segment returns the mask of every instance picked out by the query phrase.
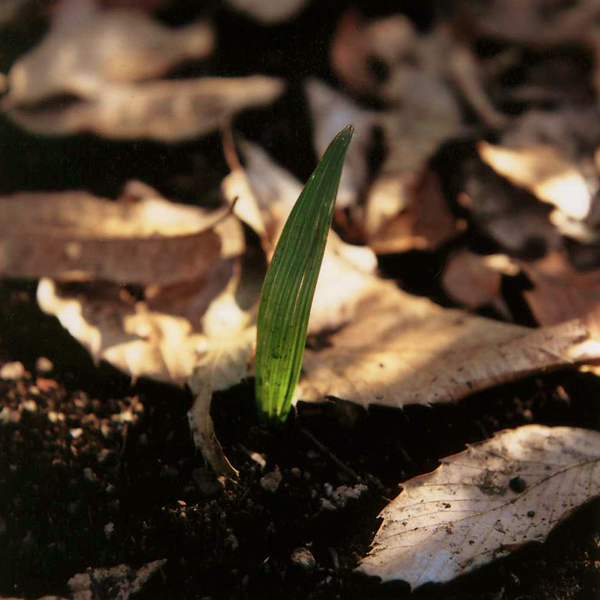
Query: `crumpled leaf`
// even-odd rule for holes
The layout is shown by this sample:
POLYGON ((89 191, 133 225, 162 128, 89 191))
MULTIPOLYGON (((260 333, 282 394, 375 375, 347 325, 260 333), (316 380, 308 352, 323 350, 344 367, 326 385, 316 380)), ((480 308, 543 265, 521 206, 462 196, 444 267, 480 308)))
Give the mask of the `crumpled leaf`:
POLYGON ((590 30, 594 28, 596 18, 600 13, 600 8, 594 0, 585 0, 574 3, 566 3, 543 0, 496 0, 492 2, 474 2, 470 0, 461 0, 454 6, 456 19, 466 19, 479 35, 531 46, 543 46, 563 44, 577 44, 589 39, 590 30))
POLYGON ((536 258, 548 250, 562 247, 562 240, 559 233, 549 219, 549 208, 531 197, 527 192, 515 188, 490 167, 476 157, 472 157, 465 160, 462 165, 463 175, 462 188, 456 200, 469 212, 471 221, 504 249, 505 253, 528 258, 536 258))
POLYGON ((241 12, 245 13, 266 24, 275 24, 289 19, 301 11, 304 6, 310 0, 227 0, 228 4, 241 12))
POLYGON ((596 270, 585 272, 579 272, 570 264, 565 256, 556 252, 552 252, 539 261, 527 263, 521 261, 520 266, 532 281, 534 288, 523 292, 539 324, 544 326, 553 325, 578 317, 597 314, 600 303, 600 272, 596 270))
POLYGON ((409 404, 429 404, 454 401, 478 391, 541 371, 600 358, 600 337, 593 315, 588 315, 586 320, 573 320, 554 327, 535 329, 501 323, 456 310, 444 309, 426 299, 413 297, 397 289, 392 283, 372 277, 372 293, 363 295, 351 322, 328 338, 329 347, 317 351, 307 349, 296 397, 303 400, 321 401, 330 396, 368 406, 372 404, 399 407, 409 404))
POLYGON ((207 275, 221 257, 221 241, 213 226, 226 215, 226 209, 210 213, 194 207, 171 203, 144 184, 130 181, 118 203, 96 197, 86 192, 20 193, 0 198, 0 274, 7 276, 31 278, 48 277, 64 280, 81 280, 100 279, 114 282, 147 285, 168 285, 184 280, 198 279, 207 275))
POLYGON ((188 419, 195 443, 200 450, 203 457, 218 475, 226 480, 238 480, 238 474, 225 455, 215 433, 210 411, 213 391, 224 390, 238 383, 247 376, 250 357, 255 345, 256 331, 252 313, 241 311, 231 293, 226 293, 213 303, 203 319, 203 330, 207 337, 207 351, 198 358, 194 369, 187 382, 195 397, 194 404, 188 412, 188 419))
POLYGON ((329 143, 341 129, 349 123, 353 124, 355 131, 353 142, 348 151, 336 202, 336 209, 343 209, 356 203, 359 194, 366 183, 368 171, 367 158, 370 145, 372 141, 372 131, 377 123, 378 115, 372 111, 362 109, 343 95, 319 80, 310 78, 304 86, 314 125, 314 145, 317 155, 321 156, 325 151, 329 143))
POLYGON ((285 86, 281 79, 257 75, 247 77, 229 78, 213 77, 145 82, 137 84, 119 84, 105 85, 95 98, 56 106, 38 107, 34 109, 18 107, 6 111, 6 115, 27 131, 45 135, 67 135, 87 131, 100 135, 117 139, 152 139, 170 142, 192 139, 217 129, 224 119, 244 109, 271 104, 282 92, 285 86))
POLYGON ((422 250, 434 250, 457 234, 460 227, 450 210, 440 185, 439 178, 431 169, 427 169, 415 184, 407 187, 411 198, 396 195, 398 182, 392 179, 378 180, 376 188, 371 191, 369 208, 364 226, 368 244, 377 254, 396 253, 415 249, 422 250))
POLYGON ((510 313, 502 298, 501 291, 502 275, 518 275, 519 267, 511 262, 506 255, 491 255, 485 256, 474 254, 467 250, 461 250, 450 255, 447 261, 442 278, 444 288, 451 298, 471 309, 475 309, 488 304, 492 305, 510 320, 510 313))
POLYGON ((579 506, 600 494, 600 434, 594 431, 567 427, 552 428, 539 425, 530 425, 498 433, 490 440, 471 446, 465 451, 442 460, 442 465, 434 472, 414 478, 402 484, 403 492, 382 511, 383 522, 375 537, 373 549, 362 561, 359 570, 369 575, 381 577, 384 581, 403 579, 414 588, 429 582, 445 582, 516 550, 527 542, 543 542, 553 528, 579 506))
POLYGON ((72 94, 81 98, 93 99, 102 95, 108 85, 151 79, 163 74, 172 66, 186 59, 206 57, 213 50, 214 38, 211 28, 205 23, 196 23, 180 28, 168 28, 139 10, 118 9, 107 11, 97 11, 71 25, 53 28, 37 46, 17 60, 8 73, 9 93, 1 100, 4 109, 21 104, 32 104, 58 95, 72 94))
POLYGON ((578 220, 585 219, 591 208, 591 195, 583 175, 577 167, 556 148, 546 145, 539 145, 515 148, 497 146, 481 141, 477 146, 482 159, 498 173, 516 185, 526 188, 541 200, 549 203, 558 208, 569 217, 578 220))
POLYGON ((205 339, 186 318, 150 311, 144 303, 132 303, 122 300, 117 295, 95 297, 90 293, 83 297, 64 294, 51 279, 42 278, 38 284, 37 301, 42 311, 57 317, 65 329, 87 349, 95 360, 105 360, 134 379, 142 376, 177 385, 183 385, 195 366, 198 356, 206 345, 205 339))

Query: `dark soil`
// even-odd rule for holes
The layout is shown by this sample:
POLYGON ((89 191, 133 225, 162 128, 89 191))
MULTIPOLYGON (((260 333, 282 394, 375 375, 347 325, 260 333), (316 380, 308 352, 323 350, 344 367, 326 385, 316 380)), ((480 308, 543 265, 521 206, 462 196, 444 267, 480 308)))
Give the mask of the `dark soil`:
MULTIPOLYGON (((316 406, 300 404, 296 418, 277 434, 259 428, 254 407, 251 381, 215 398, 213 409, 216 428, 226 453, 240 471, 240 482, 223 489, 212 478, 194 449, 185 417, 193 398, 178 389, 143 381, 131 387, 125 378, 104 364, 96 369, 76 343, 66 336, 54 319, 41 314, 31 298, 32 286, 8 282, 2 286, 0 321, 3 360, 21 360, 28 372, 17 381, 0 381, 0 449, 0 594, 35 598, 47 594, 69 595, 67 581, 79 572, 123 563, 136 569, 156 559, 167 559, 159 575, 144 587, 138 598, 399 598, 410 594, 406 584, 381 584, 353 572, 378 526, 377 514, 399 491, 398 482, 436 468, 439 459, 504 428, 530 423, 600 428, 600 388, 595 376, 569 371, 550 374, 480 394, 452 406, 407 407, 405 411, 375 408, 367 412, 342 402, 316 406), (364 483, 369 491, 331 510, 331 489, 364 483), (261 485, 261 477, 279 470, 282 481, 274 493, 261 485), (307 549, 316 562, 303 566, 291 559, 297 548, 307 549), (48 356, 55 365, 51 373, 36 373, 36 357, 48 356)), ((600 525, 597 502, 592 502, 566 521, 541 545, 526 546, 512 556, 444 586, 424 586, 415 593, 415 598, 456 599, 592 599, 600 594, 600 525)))

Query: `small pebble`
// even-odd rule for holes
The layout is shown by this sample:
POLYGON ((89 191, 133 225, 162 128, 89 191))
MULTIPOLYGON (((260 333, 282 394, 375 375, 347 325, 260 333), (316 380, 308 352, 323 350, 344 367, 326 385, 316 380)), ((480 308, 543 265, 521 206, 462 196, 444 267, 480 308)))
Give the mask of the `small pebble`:
POLYGON ((110 538, 114 532, 114 530, 115 526, 113 522, 110 522, 104 526, 104 533, 106 537, 106 538, 110 538))
POLYGON ((293 565, 294 565, 306 572, 311 572, 315 568, 316 564, 315 559, 310 550, 304 547, 300 547, 295 549, 292 553, 290 558, 293 565))
POLYGON ((36 362, 35 367, 38 372, 43 373, 47 373, 51 372, 54 368, 53 364, 48 358, 44 357, 39 357, 36 362))
POLYGON ((89 467, 85 467, 87 468, 84 468, 83 473, 85 479, 91 482, 93 482, 97 481, 97 477, 93 470, 89 467))
POLYGON ((331 511, 335 511, 337 508, 330 500, 323 498, 320 499, 320 504, 322 509, 331 511))
POLYGON ((8 362, 3 365, 0 369, 0 379, 9 380, 16 380, 20 379, 24 376, 25 372, 25 368, 21 362, 8 362))
POLYGON ((261 478, 260 483, 261 487, 266 491, 273 493, 276 492, 282 480, 282 475, 278 467, 276 467, 275 470, 266 474, 261 478))
POLYGON ((266 467, 266 461, 264 457, 264 456, 257 452, 252 452, 249 457, 253 460, 263 469, 266 467))
POLYGON ((34 400, 27 400, 23 402, 22 401, 22 405, 23 409, 29 412, 36 412, 38 407, 37 404, 34 400))

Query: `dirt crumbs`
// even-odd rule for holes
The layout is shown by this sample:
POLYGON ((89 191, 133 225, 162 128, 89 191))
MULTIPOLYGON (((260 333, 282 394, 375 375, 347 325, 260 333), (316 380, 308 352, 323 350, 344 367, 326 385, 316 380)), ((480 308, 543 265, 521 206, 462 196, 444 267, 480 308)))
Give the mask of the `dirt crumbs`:
MULTIPOLYGON (((240 484, 223 486, 196 455, 184 417, 192 399, 177 389, 149 385, 133 387, 121 398, 95 398, 82 389, 70 389, 41 362, 29 368, 15 362, 3 364, 0 385, 0 594, 34 598, 49 594, 75 598, 331 598, 389 598, 409 595, 408 586, 400 582, 383 585, 354 573, 360 557, 366 553, 378 524, 377 513, 399 492, 398 481, 436 467, 436 456, 455 451, 497 429, 534 418, 541 421, 590 419, 581 395, 588 397, 594 380, 575 374, 560 376, 561 394, 555 394, 559 380, 544 383, 532 380, 488 394, 486 406, 477 397, 451 409, 355 410, 351 415, 344 404, 300 405, 298 417, 280 433, 268 433, 256 424, 251 387, 241 386, 215 399, 214 422, 227 454, 240 471, 240 484)), ((591 598, 599 590, 600 536, 596 502, 555 532, 545 546, 527 546, 513 556, 444 587, 425 586, 415 594, 423 598, 591 598)))

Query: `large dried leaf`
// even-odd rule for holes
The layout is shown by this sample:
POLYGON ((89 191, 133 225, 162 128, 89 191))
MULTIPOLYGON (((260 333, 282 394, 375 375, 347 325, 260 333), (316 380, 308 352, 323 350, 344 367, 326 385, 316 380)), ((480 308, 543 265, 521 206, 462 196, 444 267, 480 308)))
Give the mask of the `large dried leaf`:
POLYGON ((342 94, 317 79, 309 79, 304 86, 314 125, 314 145, 318 156, 322 155, 333 137, 345 126, 350 122, 355 127, 355 133, 352 144, 348 152, 336 202, 336 209, 342 209, 355 204, 359 194, 366 184, 368 169, 368 153, 372 140, 372 131, 377 122, 377 114, 373 112, 362 109, 342 94))
POLYGON ((146 186, 129 184, 121 201, 112 202, 84 192, 20 193, 0 198, 0 274, 7 276, 32 278, 49 277, 65 280, 80 280, 101 279, 115 282, 148 285, 168 285, 185 280, 202 278, 221 259, 221 241, 213 226, 224 217, 224 211, 210 213, 194 207, 175 204, 164 199, 146 186), (141 187, 142 198, 130 192, 141 187))
POLYGON ((95 12, 73 26, 50 29, 49 34, 33 50, 19 58, 8 73, 9 93, 2 101, 3 107, 10 107, 20 104, 32 104, 51 97, 66 94, 92 99, 102 95, 105 87, 113 84, 151 79, 164 73, 173 65, 187 59, 205 57, 212 51, 214 38, 211 28, 202 22, 175 29, 162 25, 141 11, 121 9, 102 12, 95 12))
POLYGON ((561 44, 577 44, 587 41, 600 11, 600 7, 595 0, 583 0, 579 2, 567 3, 544 0, 496 0, 492 2, 474 2, 470 0, 460 0, 455 7, 457 19, 466 19, 479 35, 510 41, 526 45, 542 47, 561 44))
POLYGON ((94 98, 52 107, 38 107, 34 109, 18 107, 7 110, 6 115, 29 132, 47 135, 66 135, 87 131, 103 136, 118 139, 154 139, 169 142, 191 139, 212 132, 229 116, 244 109, 266 105, 275 100, 283 92, 284 84, 280 79, 256 75, 237 78, 208 78, 145 82, 137 84, 106 84, 94 98))
POLYGON ((503 314, 509 316, 510 312, 504 303, 501 292, 502 275, 516 275, 520 272, 518 266, 512 263, 506 255, 477 255, 463 249, 451 254, 446 263, 442 279, 443 287, 451 298, 470 309, 475 309, 487 304, 491 304, 503 314))
POLYGON ((600 340, 593 321, 574 320, 552 328, 533 329, 505 324, 471 315, 459 310, 444 309, 427 300, 413 297, 397 289, 393 284, 373 278, 371 295, 364 294, 351 322, 328 338, 329 346, 321 351, 307 350, 297 393, 298 399, 320 401, 329 396, 355 402, 365 406, 376 404, 398 407, 413 403, 428 404, 453 401, 480 390, 544 370, 600 358, 600 340))
POLYGON ((373 548, 358 568, 366 574, 380 577, 385 581, 397 579, 405 580, 414 588, 428 582, 445 582, 510 553, 526 543, 544 541, 551 530, 574 509, 600 493, 600 432, 566 427, 549 428, 537 424, 497 433, 492 439, 469 447, 465 452, 442 459, 442 466, 432 473, 417 477, 402 484, 403 492, 381 512, 383 522, 375 538, 373 548))
MULTIPOLYGON (((43 311, 57 317, 61 323, 90 353, 95 360, 103 359, 135 379, 142 376, 177 385, 183 385, 197 367, 209 368, 215 389, 223 389, 239 382, 247 373, 249 356, 254 345, 254 330, 252 324, 252 312, 243 312, 233 298, 230 290, 236 283, 234 276, 225 290, 213 285, 210 279, 205 286, 179 299, 171 297, 171 307, 166 302, 160 310, 152 310, 147 302, 135 302, 119 293, 118 287, 97 289, 91 286, 85 295, 64 290, 48 278, 41 278, 37 292, 38 303, 43 311)), ((212 277, 219 282, 223 275, 218 268, 212 277)))
POLYGON ((532 281, 534 288, 525 292, 525 296, 539 324, 544 326, 553 325, 581 316, 591 314, 597 314, 600 309, 600 272, 596 270, 587 272, 577 272, 562 254, 552 252, 542 259, 532 263, 521 263, 522 268, 532 281))
POLYGON ((589 214, 591 203, 591 195, 583 175, 577 167, 556 148, 546 145, 539 145, 517 148, 497 146, 481 141, 478 146, 480 156, 493 169, 516 185, 526 188, 541 200, 552 204, 574 219, 583 220, 589 214))
POLYGON ((427 169, 419 179, 415 186, 409 184, 401 191, 402 178, 380 178, 370 192, 368 209, 364 225, 366 237, 370 247, 378 254, 403 252, 414 249, 423 250, 434 250, 457 234, 459 226, 451 212, 441 188, 439 178, 431 169, 427 169))

